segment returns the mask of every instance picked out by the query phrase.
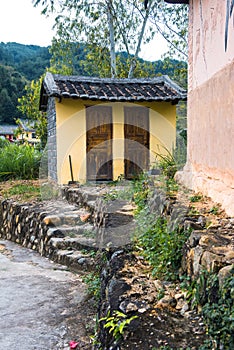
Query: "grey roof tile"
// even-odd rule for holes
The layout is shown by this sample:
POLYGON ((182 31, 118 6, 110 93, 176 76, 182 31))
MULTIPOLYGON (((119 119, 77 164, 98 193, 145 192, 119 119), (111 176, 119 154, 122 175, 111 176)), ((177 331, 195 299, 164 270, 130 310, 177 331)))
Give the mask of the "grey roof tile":
POLYGON ((155 78, 121 79, 101 78, 77 76, 66 76, 48 73, 47 73, 42 85, 40 103, 40 109, 45 110, 46 109, 48 97, 53 97, 79 99, 85 99, 105 101, 128 101, 132 102, 137 101, 172 101, 177 102, 182 99, 186 99, 187 95, 186 91, 180 87, 167 76, 163 76, 155 78))

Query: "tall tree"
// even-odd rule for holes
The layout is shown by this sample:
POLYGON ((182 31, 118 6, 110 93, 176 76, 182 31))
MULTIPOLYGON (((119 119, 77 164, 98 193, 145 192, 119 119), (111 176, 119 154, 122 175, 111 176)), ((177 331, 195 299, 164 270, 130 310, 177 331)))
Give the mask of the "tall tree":
POLYGON ((35 130, 37 135, 41 141, 42 149, 46 145, 47 139, 47 124, 46 113, 38 110, 40 96, 40 92, 42 81, 44 77, 43 75, 39 80, 33 81, 27 85, 26 85, 24 90, 25 94, 20 98, 18 100, 18 104, 17 109, 31 122, 33 122, 35 130))
MULTIPOLYGON (((34 5, 43 4, 43 14, 48 14, 52 11, 56 10, 57 14, 55 25, 57 32, 57 36, 61 42, 84 42, 89 44, 89 50, 92 50, 92 57, 97 63, 100 57, 103 57, 99 63, 102 66, 106 61, 106 55, 109 56, 108 63, 108 69, 99 69, 107 76, 120 76, 117 56, 116 52, 123 51, 127 52, 127 58, 125 76, 132 77, 135 71, 137 59, 144 43, 150 42, 154 37, 157 32, 163 33, 165 38, 169 41, 169 35, 167 32, 171 28, 173 35, 176 31, 176 24, 181 25, 181 17, 180 12, 183 6, 179 6, 171 23, 169 18, 166 14, 168 10, 171 17, 171 7, 165 5, 163 0, 148 0, 147 7, 142 0, 81 0, 67 0, 61 1, 57 0, 32 0, 34 5), (167 30, 164 34, 165 27, 167 30)), ((173 43, 175 48, 179 41, 173 43)), ((187 17, 183 16, 185 21, 187 17)))

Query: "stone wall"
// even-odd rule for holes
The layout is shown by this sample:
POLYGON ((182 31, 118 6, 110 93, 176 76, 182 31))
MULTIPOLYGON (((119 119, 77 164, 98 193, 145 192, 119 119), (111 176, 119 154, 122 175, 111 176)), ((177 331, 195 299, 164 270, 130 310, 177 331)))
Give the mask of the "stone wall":
POLYGON ((54 99, 50 98, 48 104, 47 114, 48 126, 48 140, 47 144, 48 160, 48 172, 49 178, 57 182, 57 148, 56 127, 56 115, 55 104, 54 99))

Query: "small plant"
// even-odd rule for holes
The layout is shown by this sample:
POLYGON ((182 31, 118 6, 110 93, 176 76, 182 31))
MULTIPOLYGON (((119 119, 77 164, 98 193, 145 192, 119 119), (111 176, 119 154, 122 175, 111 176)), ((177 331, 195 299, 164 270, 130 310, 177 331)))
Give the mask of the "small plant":
POLYGON ((202 200, 203 196, 198 194, 194 195, 190 197, 190 202, 198 202, 202 200))
POLYGON ((124 334, 128 325, 135 319, 139 317, 136 315, 129 317, 125 314, 117 310, 116 310, 114 311, 113 312, 111 316, 110 314, 110 310, 107 315, 107 316, 100 319, 99 322, 104 321, 104 328, 105 328, 109 329, 109 333, 113 335, 114 338, 118 341, 124 334))
POLYGON ((156 153, 156 162, 158 166, 162 171, 163 175, 170 179, 174 178, 174 176, 176 172, 178 169, 176 162, 176 161, 173 155, 167 148, 162 146, 163 150, 163 152, 160 151, 156 153), (163 153, 164 151, 164 155, 163 153))
POLYGON ((195 216, 200 215, 200 212, 195 208, 196 207, 192 205, 191 207, 190 205, 190 209, 188 213, 189 216, 195 216))
POLYGON ((137 206, 138 207, 137 212, 138 212, 144 208, 147 202, 148 197, 150 193, 149 180, 147 174, 140 174, 137 179, 135 179, 132 183, 133 200, 134 202, 137 206))
POLYGON ((214 215, 218 215, 220 211, 220 207, 218 206, 214 206, 209 210, 209 214, 210 213, 214 215))
POLYGON ((208 334, 211 338, 216 343, 217 349, 226 349, 226 350, 234 348, 234 266, 228 279, 226 278, 222 286, 218 286, 218 279, 217 275, 210 275, 208 279, 207 287, 208 290, 206 302, 202 310, 203 315, 206 325, 207 323, 208 334))
POLYGON ((98 273, 92 272, 90 273, 89 273, 83 277, 83 282, 87 284, 88 286, 88 292, 94 297, 96 301, 98 301, 100 297, 100 285, 101 283, 100 278, 98 273))

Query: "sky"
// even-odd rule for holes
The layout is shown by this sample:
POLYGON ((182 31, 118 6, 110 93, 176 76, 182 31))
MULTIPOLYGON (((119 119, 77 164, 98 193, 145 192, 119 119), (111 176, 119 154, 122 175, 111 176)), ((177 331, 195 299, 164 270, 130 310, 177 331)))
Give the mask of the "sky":
MULTIPOLYGON (((41 14, 42 7, 33 8, 31 0, 1 0, 0 23, 0 42, 14 42, 22 44, 44 46, 48 46, 50 45, 54 34, 52 29, 53 23, 53 18, 48 18, 41 14)), ((166 45, 164 41, 158 38, 143 48, 140 57, 152 61, 160 59, 162 53, 164 53, 166 49, 166 45)))

